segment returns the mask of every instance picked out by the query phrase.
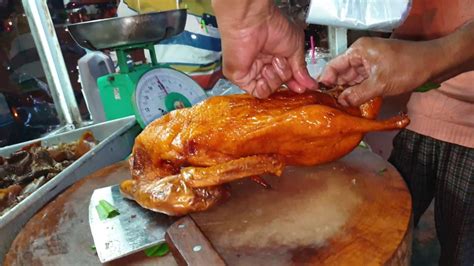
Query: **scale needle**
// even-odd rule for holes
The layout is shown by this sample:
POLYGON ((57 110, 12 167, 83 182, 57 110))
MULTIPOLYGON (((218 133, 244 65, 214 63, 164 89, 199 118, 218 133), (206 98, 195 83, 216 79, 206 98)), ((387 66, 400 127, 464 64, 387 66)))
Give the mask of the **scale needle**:
POLYGON ((157 76, 156 78, 156 82, 157 80, 158 85, 162 91, 166 94, 168 94, 168 93, 165 87, 158 78, 157 76))

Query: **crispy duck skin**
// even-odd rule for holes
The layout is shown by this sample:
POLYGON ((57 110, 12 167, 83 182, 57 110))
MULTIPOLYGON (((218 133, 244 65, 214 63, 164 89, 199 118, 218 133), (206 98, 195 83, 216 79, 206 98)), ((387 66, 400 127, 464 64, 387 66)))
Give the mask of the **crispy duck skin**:
POLYGON ((121 191, 124 196, 134 200, 143 207, 154 211, 177 216, 192 212, 206 210, 230 195, 225 184, 234 180, 249 177, 261 181, 258 177, 263 174, 280 175, 286 165, 308 166, 321 164, 336 160, 352 151, 367 132, 398 129, 407 126, 410 120, 403 114, 387 120, 379 121, 374 120, 381 106, 381 98, 376 98, 356 108, 341 107, 337 102, 336 95, 317 92, 298 94, 287 91, 279 91, 267 99, 259 99, 246 95, 219 96, 210 98, 192 108, 176 110, 151 123, 136 139, 130 163, 132 178, 121 183, 121 191))

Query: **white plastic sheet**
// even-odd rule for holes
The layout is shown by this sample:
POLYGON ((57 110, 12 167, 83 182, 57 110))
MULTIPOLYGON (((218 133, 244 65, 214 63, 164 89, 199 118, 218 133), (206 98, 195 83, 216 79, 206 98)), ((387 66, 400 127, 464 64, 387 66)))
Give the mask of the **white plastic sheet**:
POLYGON ((401 25, 406 18, 410 10, 412 0, 311 0, 306 21, 308 23, 326 25, 351 29, 365 30, 382 31, 389 32, 401 25))

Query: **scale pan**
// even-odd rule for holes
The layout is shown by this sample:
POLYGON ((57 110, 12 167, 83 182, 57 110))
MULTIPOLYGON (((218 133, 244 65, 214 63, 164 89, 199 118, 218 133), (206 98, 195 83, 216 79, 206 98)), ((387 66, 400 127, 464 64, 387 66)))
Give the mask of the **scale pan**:
POLYGON ((87 49, 91 50, 114 49, 122 47, 146 43, 157 43, 164 39, 180 34, 184 30, 187 14, 186 9, 180 9, 168 11, 149 13, 125 17, 119 17, 90 21, 68 25, 68 30, 75 41, 81 46, 87 49))

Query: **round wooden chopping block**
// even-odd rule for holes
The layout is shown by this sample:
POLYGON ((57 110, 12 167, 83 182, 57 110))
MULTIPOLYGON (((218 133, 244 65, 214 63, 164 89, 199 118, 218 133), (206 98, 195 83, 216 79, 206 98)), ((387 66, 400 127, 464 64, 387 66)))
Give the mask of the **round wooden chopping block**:
MULTIPOLYGON (((192 214, 194 220, 228 265, 408 265, 411 253, 411 199, 406 185, 396 170, 388 163, 368 150, 359 148, 339 161, 316 167, 288 167, 282 177, 265 177, 273 189, 267 190, 246 179, 232 183, 232 196, 228 201, 208 211, 192 214)), ((4 261, 5 265, 93 265, 100 264, 91 246, 93 241, 88 222, 88 207, 91 194, 94 189, 118 183, 129 176, 127 162, 122 162, 101 170, 77 183, 51 202, 32 218, 16 238, 4 261)), ((142 251, 109 264, 118 265, 175 265, 175 261, 171 255, 160 258, 147 258, 142 251)))

